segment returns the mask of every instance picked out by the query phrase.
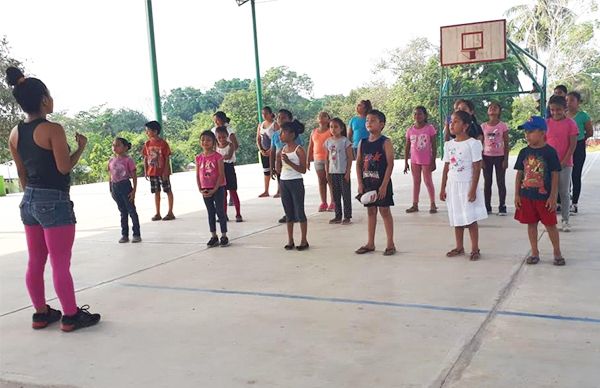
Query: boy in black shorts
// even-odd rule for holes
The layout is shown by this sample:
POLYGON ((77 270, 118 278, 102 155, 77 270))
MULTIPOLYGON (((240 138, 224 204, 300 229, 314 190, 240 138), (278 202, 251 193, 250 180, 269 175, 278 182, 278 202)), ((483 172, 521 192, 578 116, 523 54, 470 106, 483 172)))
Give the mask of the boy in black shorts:
POLYGON ((169 158, 171 154, 170 148, 168 144, 164 139, 160 138, 161 126, 157 121, 151 121, 145 124, 145 130, 149 140, 145 142, 142 152, 144 161, 144 170, 146 179, 150 179, 151 191, 155 196, 156 214, 152 217, 152 221, 165 220, 174 220, 173 207, 173 196, 169 177, 171 173, 169 158), (160 214, 160 197, 161 185, 163 190, 167 195, 169 208, 167 214, 163 219, 160 214))

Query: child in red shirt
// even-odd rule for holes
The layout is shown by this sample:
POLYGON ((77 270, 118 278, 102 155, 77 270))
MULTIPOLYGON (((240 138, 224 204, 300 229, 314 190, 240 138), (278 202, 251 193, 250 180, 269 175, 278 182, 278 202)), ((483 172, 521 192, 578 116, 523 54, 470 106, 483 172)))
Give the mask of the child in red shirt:
POLYGON ((155 196, 156 215, 152 217, 152 221, 165 220, 174 220, 173 207, 173 196, 169 177, 171 173, 169 158, 171 154, 170 148, 167 142, 159 136, 161 131, 161 125, 156 121, 151 121, 145 124, 145 130, 149 140, 145 142, 142 152, 144 161, 144 167, 145 177, 151 182, 151 191, 155 196), (160 197, 161 185, 168 198, 168 213, 163 219, 160 214, 160 197))

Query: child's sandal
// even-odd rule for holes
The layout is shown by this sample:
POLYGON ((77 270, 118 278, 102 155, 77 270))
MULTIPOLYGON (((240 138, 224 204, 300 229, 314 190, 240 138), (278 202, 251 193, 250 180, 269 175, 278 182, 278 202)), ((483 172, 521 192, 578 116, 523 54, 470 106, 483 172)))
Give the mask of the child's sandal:
POLYGON ((530 256, 526 259, 526 263, 532 265, 533 265, 537 264, 540 260, 541 259, 537 256, 530 256))
POLYGON ((419 210, 418 205, 414 205, 404 211, 407 213, 411 213, 418 212, 419 210))
POLYGON ((554 260, 553 264, 556 266, 564 266, 566 263, 565 259, 562 257, 555 257, 554 260))
POLYGON ((453 257, 461 255, 464 255, 465 252, 463 248, 459 249, 458 249, 455 248, 445 254, 447 255, 445 256, 449 257, 453 257))
POLYGON ((475 261, 479 260, 481 256, 480 254, 480 250, 479 249, 470 253, 470 261, 475 261))

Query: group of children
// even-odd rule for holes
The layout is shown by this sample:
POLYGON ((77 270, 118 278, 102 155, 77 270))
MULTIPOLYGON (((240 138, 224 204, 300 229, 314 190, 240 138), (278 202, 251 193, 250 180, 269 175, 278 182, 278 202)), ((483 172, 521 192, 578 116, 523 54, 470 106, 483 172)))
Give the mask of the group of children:
MULTIPOLYGON (((372 108, 370 101, 364 100, 357 105, 357 114, 347 125, 339 118, 331 118, 327 111, 318 114, 318 127, 311 132, 306 152, 299 137, 306 129, 287 109, 281 109, 275 114, 269 106, 262 109, 263 121, 257 127, 256 142, 264 174, 264 191, 258 197, 269 197, 270 180, 276 179, 278 183, 276 197, 280 197, 285 214, 279 221, 287 224, 288 239, 285 250, 305 250, 309 248, 304 200, 305 194, 303 176, 313 163, 318 179, 320 199, 319 211, 335 211, 329 224, 351 224, 352 214, 350 177, 353 159, 357 162, 358 199, 368 210, 368 236, 366 244, 356 250, 357 255, 375 251, 375 235, 378 212, 382 216, 387 239, 384 255, 393 255, 396 251, 393 236, 393 220, 390 207, 394 205, 391 177, 394 161, 394 150, 391 140, 382 134, 386 121, 385 114, 372 108), (300 223, 301 234, 300 245, 295 245, 294 223, 300 223)), ((515 186, 515 219, 527 226, 532 250, 526 262, 535 265, 539 260, 537 241, 537 224, 541 221, 545 225, 554 248, 554 265, 564 265, 565 261, 560 250, 556 214, 557 207, 562 213, 562 231, 570 231, 569 210, 577 212, 577 207, 570 206, 570 189, 574 152, 580 137, 585 141, 588 136, 589 116, 577 109, 581 96, 573 91, 566 98, 560 95, 561 86, 549 100, 550 117, 546 120, 536 115, 518 128, 524 130, 528 145, 521 150, 514 167, 517 171, 515 186)), ((449 222, 455 229, 456 246, 445 255, 452 257, 464 254, 464 229, 468 229, 471 241, 470 261, 481 257, 478 241, 478 221, 485 219, 492 211, 491 198, 494 171, 499 195, 498 216, 507 215, 505 174, 508 167, 509 142, 507 125, 499 119, 503 108, 495 101, 488 105, 488 121, 478 125, 473 104, 470 100, 457 100, 444 128, 444 164, 439 199, 447 203, 449 222), (482 170, 484 179, 484 191, 478 186, 482 170)), ((207 207, 211 236, 208 247, 227 246, 227 190, 231 195, 236 211, 236 222, 242 222, 234 163, 238 142, 225 114, 219 111, 214 115, 215 127, 200 134, 201 153, 196 158, 197 185, 207 207), (220 240, 216 232, 217 216, 221 233, 220 240)), ((426 185, 430 200, 429 213, 438 213, 432 174, 436 169, 437 149, 437 131, 429 121, 426 107, 418 106, 414 109, 414 125, 406 130, 405 173, 412 172, 413 184, 412 206, 405 210, 408 214, 418 212, 421 181, 426 185)), ((126 153, 132 146, 125 139, 117 138, 112 145, 116 156, 109 161, 111 192, 121 213, 122 242, 128 242, 128 214, 133 220, 133 242, 141 241, 139 222, 134 203, 136 187, 135 166, 126 153)), ((169 145, 159 137, 161 127, 156 121, 146 124, 147 141, 143 151, 145 171, 156 199, 156 215, 151 219, 160 220, 160 187, 168 194, 169 211, 163 220, 175 219, 172 210, 173 201, 169 179, 169 145)), ((580 185, 574 192, 575 205, 580 191, 580 185)))

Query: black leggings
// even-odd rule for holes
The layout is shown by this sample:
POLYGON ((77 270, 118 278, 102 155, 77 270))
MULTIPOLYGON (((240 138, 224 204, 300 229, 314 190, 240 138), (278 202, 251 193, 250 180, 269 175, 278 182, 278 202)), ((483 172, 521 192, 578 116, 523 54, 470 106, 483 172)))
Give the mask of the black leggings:
POLYGON ((343 199, 343 210, 344 218, 348 219, 352 218, 351 195, 351 187, 350 182, 347 182, 344 178, 345 174, 328 174, 331 178, 333 191, 333 195, 335 206, 335 219, 342 219, 342 197, 343 199))
POLYGON ((499 207, 505 207, 506 191, 505 176, 506 170, 503 168, 504 156, 487 156, 483 155, 483 165, 484 187, 485 206, 488 211, 492 209, 491 205, 492 185, 492 180, 493 170, 495 167, 496 173, 496 181, 498 186, 499 200, 499 207))
POLYGON ((573 158, 574 164, 572 172, 572 204, 578 204, 578 200, 581 192, 581 182, 583 166, 584 166, 586 158, 586 143, 585 139, 578 141, 574 153, 573 158))
POLYGON ((209 227, 211 233, 216 233, 216 215, 219 219, 221 233, 227 233, 227 223, 225 211, 225 187, 221 187, 210 197, 203 197, 207 209, 208 215, 209 227))

